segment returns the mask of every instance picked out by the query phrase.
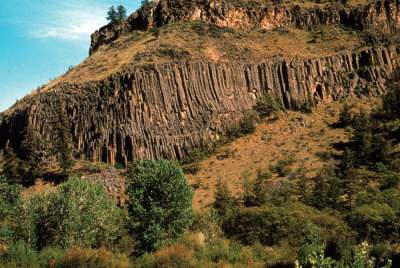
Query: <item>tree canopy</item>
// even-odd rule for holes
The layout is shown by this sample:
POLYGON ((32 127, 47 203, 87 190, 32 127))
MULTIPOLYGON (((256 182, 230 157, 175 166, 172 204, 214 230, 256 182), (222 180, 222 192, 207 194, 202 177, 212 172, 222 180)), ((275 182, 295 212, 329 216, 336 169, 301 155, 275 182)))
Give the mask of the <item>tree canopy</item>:
POLYGON ((107 20, 111 23, 119 23, 127 19, 126 10, 126 8, 122 5, 118 5, 117 7, 113 6, 110 7, 107 13, 107 20))
POLYGON ((153 161, 151 160, 142 160, 134 163, 129 169, 127 176, 127 191, 130 202, 129 208, 130 220, 130 225, 134 233, 138 235, 141 249, 147 251, 151 251, 158 248, 162 242, 171 239, 176 238, 184 232, 192 224, 192 207, 193 191, 186 179, 181 168, 174 163, 164 160, 153 161))

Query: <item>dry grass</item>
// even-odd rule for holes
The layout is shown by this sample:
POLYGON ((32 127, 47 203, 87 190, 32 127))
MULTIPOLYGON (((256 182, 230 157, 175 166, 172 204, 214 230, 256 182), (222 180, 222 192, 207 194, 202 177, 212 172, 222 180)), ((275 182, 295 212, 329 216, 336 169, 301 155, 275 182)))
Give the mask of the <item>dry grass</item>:
POLYGON ((275 57, 308 58, 326 56, 336 54, 340 51, 354 49, 361 42, 358 33, 331 26, 321 26, 312 31, 293 27, 289 27, 270 31, 260 30, 245 31, 228 28, 220 28, 195 21, 191 22, 170 24, 160 28, 159 36, 150 31, 144 32, 136 31, 120 38, 109 45, 102 47, 95 53, 78 65, 40 89, 40 93, 54 89, 60 83, 64 82, 71 83, 81 83, 101 80, 127 67, 152 63, 163 63, 186 59, 219 62, 233 61, 248 62, 263 62, 275 57))
POLYGON ((39 180, 36 180, 34 185, 27 188, 22 192, 22 198, 26 199, 31 197, 37 194, 50 191, 55 191, 56 187, 55 184, 48 182, 45 181, 41 179, 37 179, 39 180))
MULTIPOLYGON (((305 178, 298 178, 303 179, 311 178, 316 175, 317 171, 325 165, 333 161, 332 154, 341 154, 331 146, 337 143, 347 141, 350 133, 345 129, 332 127, 338 122, 340 113, 343 103, 333 102, 315 108, 311 114, 290 111, 282 113, 277 121, 260 123, 254 134, 238 139, 233 142, 222 147, 214 154, 207 159, 199 163, 199 172, 193 175, 187 175, 191 183, 197 185, 193 205, 196 210, 200 210, 213 202, 217 181, 220 179, 227 182, 229 188, 237 196, 242 195, 244 179, 253 181, 259 172, 274 170, 270 167, 282 165, 288 170, 282 175, 275 171, 269 186, 273 187, 288 179, 295 178, 297 173, 301 170, 305 172, 305 178)), ((362 110, 369 111, 380 105, 379 99, 373 98, 349 98, 346 102, 354 107, 356 113, 362 110)))
MULTIPOLYGON (((276 122, 263 123, 258 126, 255 134, 237 140, 219 149, 217 153, 199 164, 200 170, 196 175, 187 175, 192 183, 201 182, 201 186, 196 190, 194 200, 194 208, 199 209, 209 205, 213 202, 215 189, 218 179, 225 180, 233 193, 239 195, 243 192, 243 179, 253 180, 259 170, 267 170, 281 160, 293 159, 287 164, 293 172, 301 168, 305 170, 307 177, 313 176, 327 161, 321 158, 321 153, 330 153, 332 143, 347 140, 347 134, 344 129, 332 128, 328 126, 337 121, 341 105, 336 102, 318 107, 310 114, 304 114, 297 112, 286 112, 276 122), (220 158, 220 154, 225 154, 226 150, 231 152, 228 158, 220 158)), ((272 184, 276 184, 286 179, 294 173, 290 172, 282 177, 274 173, 272 184)))
POLYGON ((122 255, 116 255, 112 253, 112 252, 102 248, 100 249, 85 249, 77 247, 72 248, 67 250, 60 262, 55 264, 64 267, 79 267, 116 268, 126 268, 131 267, 129 260, 126 256, 122 255))

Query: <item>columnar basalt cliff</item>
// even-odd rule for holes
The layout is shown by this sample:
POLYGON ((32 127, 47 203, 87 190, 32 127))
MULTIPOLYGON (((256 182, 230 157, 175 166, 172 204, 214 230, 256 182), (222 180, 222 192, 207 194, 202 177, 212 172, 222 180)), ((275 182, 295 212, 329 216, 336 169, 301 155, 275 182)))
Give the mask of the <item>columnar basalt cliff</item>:
POLYGON ((300 108, 304 106, 331 101, 350 94, 380 95, 398 65, 399 49, 392 46, 366 49, 355 52, 344 53, 331 57, 300 60, 281 59, 263 63, 254 64, 197 62, 185 61, 166 64, 127 68, 123 71, 112 75, 104 81, 81 84, 62 84, 52 90, 36 94, 14 109, 3 114, 3 118, 0 124, 0 148, 12 147, 18 148, 23 130, 27 126, 38 131, 45 140, 51 143, 51 134, 57 120, 58 103, 62 105, 68 118, 76 153, 87 159, 112 163, 129 161, 139 158, 172 158, 181 159, 192 148, 215 140, 246 111, 251 109, 261 95, 268 92, 286 108, 300 108))
POLYGON ((244 29, 252 29, 257 28, 269 30, 290 25, 313 27, 317 25, 336 25, 341 24, 358 30, 372 28, 385 32, 400 30, 400 0, 379 0, 365 6, 349 7, 337 4, 333 4, 323 8, 302 8, 298 5, 291 7, 276 6, 266 1, 254 1, 250 3, 238 1, 220 0, 199 0, 193 1, 171 0, 158 0, 134 13, 125 22, 117 24, 110 24, 95 32, 92 36, 90 53, 94 53, 101 46, 111 43, 122 35, 135 30, 147 30, 153 27, 159 27, 171 23, 177 22, 199 20, 215 24, 222 27, 228 27, 244 29))

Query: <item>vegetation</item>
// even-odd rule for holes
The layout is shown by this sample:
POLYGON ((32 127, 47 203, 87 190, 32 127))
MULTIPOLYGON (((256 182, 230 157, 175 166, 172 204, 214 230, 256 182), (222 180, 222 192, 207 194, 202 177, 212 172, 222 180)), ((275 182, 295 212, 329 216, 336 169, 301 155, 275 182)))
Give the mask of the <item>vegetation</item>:
POLYGON ((108 11, 107 14, 107 20, 111 23, 120 23, 127 19, 126 10, 126 8, 122 5, 118 5, 117 7, 111 6, 108 11))
POLYGON ((189 228, 192 222, 192 202, 193 192, 186 179, 181 169, 175 164, 164 160, 156 161, 148 161, 136 161, 130 168, 127 175, 127 192, 130 202, 128 209, 130 217, 129 225, 139 241, 139 249, 146 251, 152 251, 158 248, 168 240, 177 238, 189 228))
POLYGON ((267 93, 261 97, 253 108, 261 117, 264 117, 269 116, 276 112, 280 110, 280 106, 273 98, 269 93, 267 93))

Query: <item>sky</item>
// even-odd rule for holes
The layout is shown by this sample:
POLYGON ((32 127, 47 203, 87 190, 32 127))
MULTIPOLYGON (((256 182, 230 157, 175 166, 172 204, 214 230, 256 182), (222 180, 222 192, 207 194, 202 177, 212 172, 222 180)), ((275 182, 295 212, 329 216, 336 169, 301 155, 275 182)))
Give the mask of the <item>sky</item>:
POLYGON ((110 6, 122 4, 126 7, 128 15, 138 8, 141 0, 0 0, 0 112, 5 110, 19 99, 39 86, 62 74, 70 67, 79 63, 88 56, 91 33, 107 23, 105 18, 107 10, 110 6))

